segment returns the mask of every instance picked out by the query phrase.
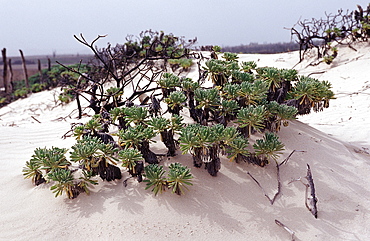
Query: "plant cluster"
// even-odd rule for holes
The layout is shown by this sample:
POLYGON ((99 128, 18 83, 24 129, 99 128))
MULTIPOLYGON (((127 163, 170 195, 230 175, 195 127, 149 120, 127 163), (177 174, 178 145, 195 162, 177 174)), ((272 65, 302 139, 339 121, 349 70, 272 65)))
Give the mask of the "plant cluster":
POLYGON ((71 162, 67 160, 66 155, 67 149, 63 148, 51 147, 53 148, 37 148, 29 161, 26 162, 26 165, 23 169, 23 175, 27 178, 31 178, 33 183, 36 185, 52 181, 54 182, 50 189, 52 190, 56 197, 63 194, 64 191, 68 198, 72 199, 77 197, 82 192, 89 194, 89 189, 91 185, 96 185, 98 182, 92 179, 92 172, 85 169, 82 172, 82 176, 77 180, 74 179, 73 174, 74 171, 70 169, 71 165, 71 162))
MULTIPOLYGON (((118 166, 119 162, 131 177, 135 177, 139 183, 143 180, 145 162, 151 166, 159 164, 158 156, 150 150, 149 144, 156 135, 160 135, 161 139, 168 150, 167 156, 174 156, 177 146, 174 136, 183 126, 183 120, 181 116, 173 115, 168 119, 161 117, 149 117, 148 108, 133 106, 113 109, 112 111, 96 115, 86 123, 73 127, 73 135, 77 141, 71 148, 69 162, 65 156, 67 149, 54 147, 50 149, 44 148, 38 148, 30 161, 27 161, 23 171, 25 178, 31 178, 35 185, 53 181, 54 185, 50 188, 58 196, 64 192, 71 199, 75 198, 81 193, 89 193, 90 184, 97 185, 98 181, 92 177, 99 176, 102 180, 109 181, 122 179, 122 170, 118 166), (116 142, 108 132, 111 126, 119 128, 116 142), (79 169, 80 178, 75 178, 74 174, 79 169), (75 162, 78 166, 71 166, 75 162)), ((171 164, 168 178, 164 180, 166 187, 171 188, 173 193, 180 195, 184 192, 184 185, 191 185, 191 171, 180 164, 171 164)), ((148 180, 152 180, 152 176, 146 172, 151 168, 147 166, 145 170, 148 180)), ((148 183, 148 188, 154 184, 148 183)))
POLYGON ((175 194, 181 195, 187 187, 184 185, 192 185, 191 181, 190 181, 193 177, 188 168, 184 166, 179 163, 171 163, 169 166, 169 170, 168 177, 164 177, 165 171, 163 170, 163 166, 159 166, 158 164, 151 164, 145 167, 145 175, 147 179, 143 181, 147 183, 146 189, 152 188, 153 193, 156 195, 163 192, 167 188, 172 189, 172 193, 177 193, 175 194))
POLYGON ((169 59, 168 62, 169 63, 172 70, 174 72, 178 69, 180 68, 180 73, 184 71, 188 71, 193 64, 193 60, 188 58, 183 58, 179 59, 169 59))
MULTIPOLYGON (((46 169, 42 161, 35 162, 31 160, 27 162, 24 172, 26 178, 32 178, 36 185, 45 177, 45 181, 54 181, 57 194, 64 192, 72 199, 81 191, 77 186, 89 187, 87 181, 96 176, 106 181, 122 179, 121 168, 126 169, 129 175, 139 182, 143 181, 147 183, 147 189, 151 188, 155 195, 169 188, 175 193, 181 195, 191 182, 192 176, 189 169, 177 163, 170 163, 167 178, 163 166, 159 165, 163 156, 171 157, 177 155, 179 148, 183 154, 189 153, 192 157, 194 167, 205 167, 210 175, 216 176, 221 167, 222 155, 227 157, 230 161, 251 163, 263 167, 272 160, 276 162, 284 146, 276 134, 282 126, 287 126, 290 120, 294 120, 298 114, 308 114, 310 110, 319 111, 327 107, 330 99, 334 98, 330 83, 297 75, 297 71, 267 67, 258 68, 255 62, 245 62, 239 63, 237 54, 225 53, 219 58, 220 47, 216 47, 211 53, 213 58, 206 60, 203 69, 205 75, 194 81, 189 78, 180 77, 173 73, 163 72, 154 79, 146 79, 148 84, 157 84, 153 88, 143 91, 138 85, 142 83, 142 79, 126 82, 122 79, 110 78, 110 82, 120 80, 117 86, 107 88, 103 85, 109 81, 107 77, 92 87, 102 92, 100 102, 94 90, 87 90, 91 95, 90 107, 98 112, 87 123, 73 127, 73 134, 77 140, 70 153, 70 163, 77 163, 81 178, 75 179, 70 164, 58 165, 59 161, 48 166, 54 166, 53 170, 46 169), (151 147, 158 137, 166 148, 166 153, 154 153, 151 147), (258 139, 250 146, 248 138, 256 132, 263 133, 262 139, 258 139), (150 94, 138 104, 128 101, 135 95, 142 96, 146 93, 150 94), (194 123, 184 123, 184 108, 187 108, 194 123), (132 86, 135 93, 124 100, 125 90, 132 86), (201 85, 206 78, 213 82, 213 88, 206 88, 201 85), (85 185, 75 180, 85 180, 85 185), (161 108, 161 103, 168 108, 161 108)), ((154 50, 158 39, 146 38, 151 47, 145 49, 150 52, 137 61, 146 61, 156 56, 154 50)), ((113 69, 107 68, 108 76, 113 76, 113 69)))

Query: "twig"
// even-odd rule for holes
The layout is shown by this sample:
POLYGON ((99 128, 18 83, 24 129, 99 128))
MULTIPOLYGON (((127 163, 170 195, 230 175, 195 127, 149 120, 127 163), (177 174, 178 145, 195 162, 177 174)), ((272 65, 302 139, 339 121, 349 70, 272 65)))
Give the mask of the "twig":
POLYGON ((94 82, 94 80, 88 76, 86 75, 85 75, 78 70, 75 70, 75 69, 61 63, 62 62, 56 61, 56 63, 67 69, 67 70, 77 74, 82 77, 90 81, 94 82))
POLYGON ((300 182, 306 187, 305 192, 305 205, 308 210, 310 210, 310 209, 307 203, 308 195, 308 191, 309 185, 303 182, 301 177, 297 178, 299 179, 294 179, 289 182, 288 184, 292 183, 293 182, 298 181, 300 182))
POLYGON ((247 172, 247 173, 256 183, 260 188, 264 194, 265 197, 269 200, 271 205, 273 205, 273 200, 268 196, 263 188, 260 184, 250 173, 251 172, 247 172))
POLYGON ((123 181, 123 186, 126 187, 127 187, 127 181, 131 178, 133 177, 131 176, 127 178, 123 181))
MULTIPOLYGON (((313 214, 316 219, 317 217, 317 201, 318 201, 316 197, 314 184, 311 171, 309 164, 307 164, 307 174, 306 178, 308 181, 310 189, 310 197, 306 199, 306 203, 308 200, 310 205, 310 208, 308 208, 312 214, 313 214)), ((306 206, 308 206, 307 204, 306 206)))
POLYGON ((63 139, 67 139, 65 138, 73 136, 74 133, 73 133, 76 126, 79 125, 83 125, 83 123, 72 123, 71 125, 71 129, 64 134, 61 138, 63 139))
POLYGON ((287 163, 287 162, 290 158, 295 152, 305 152, 307 151, 297 150, 293 150, 288 156, 286 159, 283 159, 285 160, 278 165, 280 166, 287 163))
POLYGON ((317 202, 318 200, 315 193, 315 189, 311 171, 310 167, 307 163, 307 175, 304 177, 307 179, 308 183, 309 184, 307 184, 303 182, 301 177, 296 179, 291 180, 288 184, 293 183, 291 182, 299 181, 306 187, 305 194, 305 205, 308 210, 313 214, 316 219, 317 217, 317 202), (310 197, 308 197, 308 190, 310 187, 310 197))
POLYGON ((275 219, 275 223, 279 226, 281 227, 288 232, 291 236, 291 240, 294 241, 295 241, 295 235, 294 237, 295 232, 293 231, 285 225, 279 221, 280 220, 275 219))
POLYGON ((307 77, 308 77, 315 74, 322 74, 326 72, 327 71, 320 71, 318 72, 313 72, 307 75, 307 77))
POLYGON ((38 120, 33 116, 30 117, 36 121, 36 122, 40 123, 42 123, 38 120))
POLYGON ((280 171, 280 166, 285 163, 286 164, 289 159, 293 154, 293 153, 298 152, 303 152, 305 151, 301 151, 293 150, 284 161, 279 164, 276 161, 277 177, 278 189, 276 193, 274 195, 272 199, 268 196, 264 189, 257 180, 257 179, 254 178, 250 172, 247 172, 247 173, 256 183, 260 188, 264 194, 265 197, 269 200, 271 205, 273 205, 276 199, 280 193, 281 191, 280 171))
POLYGON ((61 138, 62 139, 66 139, 67 137, 71 137, 73 134, 73 130, 70 130, 66 132, 61 138))

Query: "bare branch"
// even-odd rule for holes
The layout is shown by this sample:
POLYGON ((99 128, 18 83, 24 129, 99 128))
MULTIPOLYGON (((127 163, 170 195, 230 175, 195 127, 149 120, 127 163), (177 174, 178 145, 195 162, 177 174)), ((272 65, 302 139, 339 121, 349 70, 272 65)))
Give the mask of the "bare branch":
POLYGON ((277 191, 274 195, 272 199, 268 196, 264 189, 258 181, 254 178, 250 172, 247 172, 247 173, 255 182, 260 188, 264 194, 265 197, 269 200, 271 205, 273 205, 276 199, 280 193, 281 191, 280 171, 280 166, 285 163, 286 164, 290 157, 296 152, 303 152, 305 151, 301 151, 293 150, 283 162, 279 164, 276 161, 277 178, 278 188, 277 186, 277 191))
POLYGON ((318 201, 315 193, 315 189, 311 171, 309 164, 307 164, 307 173, 305 177, 307 179, 308 183, 309 184, 307 184, 303 182, 301 177, 296 179, 291 180, 288 184, 297 181, 301 182, 306 188, 305 191, 305 205, 308 210, 313 214, 316 219, 317 217, 317 201, 318 201), (310 195, 308 195, 308 191, 310 187, 310 195))
POLYGON ((295 241, 295 232, 293 231, 285 225, 279 221, 280 220, 275 219, 275 223, 279 226, 281 227, 288 232, 291 236, 291 240, 294 241, 295 241))
POLYGON ((309 209, 316 219, 317 217, 317 201, 318 201, 316 197, 314 184, 311 171, 309 164, 307 164, 307 173, 306 178, 308 181, 310 189, 310 197, 305 200, 308 201, 309 201, 309 209))
POLYGON ((299 64, 303 60, 309 49, 317 49, 317 59, 324 57, 329 57, 327 63, 331 63, 330 58, 336 58, 336 52, 329 54, 329 51, 333 51, 330 43, 335 43, 342 45, 351 46, 352 43, 356 41, 366 41, 370 35, 370 31, 368 31, 366 26, 370 23, 370 19, 368 17, 370 11, 362 11, 362 8, 358 5, 359 11, 348 12, 350 10, 344 11, 340 8, 336 14, 331 14, 325 13, 325 18, 318 19, 304 20, 299 19, 295 25, 290 29, 292 38, 296 36, 297 41, 300 46, 299 55, 300 53, 300 59, 299 64), (364 16, 364 12, 366 12, 366 16, 364 16))

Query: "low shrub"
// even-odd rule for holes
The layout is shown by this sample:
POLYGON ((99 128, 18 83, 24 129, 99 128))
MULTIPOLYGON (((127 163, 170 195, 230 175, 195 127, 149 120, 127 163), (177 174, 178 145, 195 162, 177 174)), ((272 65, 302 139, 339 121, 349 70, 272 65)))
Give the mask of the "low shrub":
MULTIPOLYGON (((104 89, 104 85, 95 85, 88 91, 91 95, 90 108, 97 97, 113 105, 94 106, 96 114, 88 122, 74 127, 73 135, 77 140, 70 153, 70 162, 63 156, 67 151, 63 149, 36 149, 34 155, 24 169, 25 178, 30 178, 37 185, 46 181, 53 181, 52 190, 56 196, 66 193, 68 198, 75 198, 80 192, 88 193, 89 188, 98 183, 94 177, 99 176, 102 180, 109 181, 120 180, 122 176, 122 168, 128 172, 129 176, 146 183, 146 189, 151 189, 156 195, 168 189, 179 195, 183 194, 193 178, 189 168, 174 161, 169 163, 167 176, 163 165, 159 165, 164 156, 176 159, 176 155, 189 153, 195 168, 204 167, 211 176, 216 176, 221 168, 222 158, 238 163, 245 162, 263 167, 273 161, 277 162, 285 146, 279 139, 277 133, 298 115, 309 114, 311 110, 320 111, 329 106, 329 101, 334 98, 330 83, 309 77, 299 76, 295 70, 281 69, 270 67, 258 67, 254 61, 239 63, 237 54, 224 53, 221 60, 216 53, 220 50, 216 47, 212 54, 213 58, 206 61, 203 69, 199 69, 204 77, 199 81, 194 81, 189 78, 181 78, 173 73, 164 73, 156 79, 157 86, 146 92, 152 94, 138 106, 125 99, 124 92, 119 83, 114 87, 104 89), (159 136, 167 150, 165 154, 153 153, 152 145, 159 136), (257 132, 264 136, 251 143, 249 138, 257 132), (208 78, 213 84, 213 88, 206 88, 201 85, 208 78), (184 108, 189 108, 190 116, 184 124, 184 108), (167 106, 167 110, 162 111, 159 103, 161 99, 167 106), (103 89, 99 97, 94 91, 94 87, 103 89), (51 158, 42 152, 55 153, 55 158, 51 158), (170 116, 165 119, 164 112, 169 112, 170 116), (112 127, 119 130, 112 133, 112 127)), ((68 71, 59 72, 54 70, 64 77, 67 84, 60 98, 64 102, 71 101, 74 97, 78 80, 68 71)), ((145 50, 147 55, 151 47, 146 42, 125 45, 137 54, 145 50)), ((133 84, 132 89, 137 90, 140 86, 133 84)), ((161 51, 157 45, 152 48, 161 51)), ((167 53, 173 49, 166 48, 167 53)))

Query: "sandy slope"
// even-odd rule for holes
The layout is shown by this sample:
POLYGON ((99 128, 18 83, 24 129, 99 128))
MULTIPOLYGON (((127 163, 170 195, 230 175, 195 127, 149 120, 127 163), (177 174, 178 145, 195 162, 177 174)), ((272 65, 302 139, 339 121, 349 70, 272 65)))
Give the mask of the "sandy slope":
MULTIPOLYGON (((275 171, 274 164, 262 169, 246 164, 237 165, 224 160, 218 177, 211 177, 202 169, 192 168, 195 183, 183 197, 168 193, 155 197, 140 184, 130 180, 127 187, 122 186, 122 181, 100 184, 89 197, 82 194, 75 200, 69 200, 64 197, 55 198, 49 189, 50 184, 34 187, 29 180, 24 180, 21 171, 25 161, 29 160, 35 148, 47 146, 70 147, 74 142, 73 138, 60 139, 70 128, 70 123, 81 121, 73 118, 60 118, 69 115, 74 106, 52 108, 53 94, 49 92, 34 94, 26 100, 20 100, 0 110, 1 183, 0 194, 0 240, 216 240, 289 240, 289 234, 273 222, 276 218, 296 232, 297 240, 367 240, 370 236, 370 180, 368 176, 370 169, 370 155, 353 151, 369 147, 369 132, 367 116, 370 108, 366 89, 359 94, 346 95, 362 89, 369 79, 370 54, 364 48, 361 53, 344 52, 337 60, 337 65, 333 67, 320 65, 315 67, 297 66, 301 73, 309 73, 326 70, 324 74, 315 77, 330 80, 338 96, 329 109, 300 119, 316 128, 295 120, 288 128, 283 128, 279 135, 287 147, 282 160, 293 150, 303 150, 292 156, 286 165, 281 166, 282 194, 272 206, 258 187, 247 174, 247 170, 258 180, 271 197, 276 190, 275 171), (300 182, 288 183, 294 178, 306 176, 306 164, 310 164, 319 200, 318 207, 318 219, 314 218, 304 205, 305 188, 300 182), (352 84, 343 85, 349 78, 352 84), (353 56, 362 55, 356 60, 353 56), (43 123, 38 123, 32 116, 43 123)), ((290 68, 297 63, 297 52, 275 55, 243 55, 243 60, 257 60, 259 66, 276 66, 282 68, 290 68)), ((179 155, 173 159, 191 167, 191 156, 179 155)), ((165 160, 163 164, 168 165, 169 161, 165 160)))
POLYGON ((312 76, 321 80, 327 80, 331 82, 337 99, 331 101, 329 108, 323 112, 317 113, 307 116, 301 117, 300 120, 309 124, 314 127, 334 136, 335 137, 355 145, 360 149, 364 149, 370 153, 370 121, 369 117, 370 99, 370 67, 369 42, 355 45, 356 51, 348 48, 344 49, 339 49, 340 57, 334 61, 332 66, 325 65, 305 68, 305 65, 301 65, 300 73, 305 74, 317 72, 324 72, 321 74, 314 74, 312 76))

